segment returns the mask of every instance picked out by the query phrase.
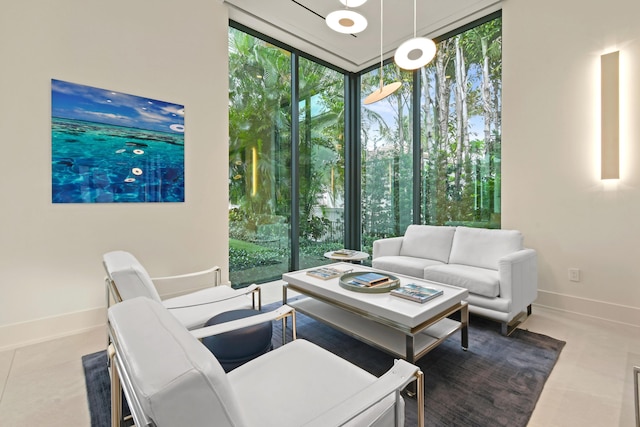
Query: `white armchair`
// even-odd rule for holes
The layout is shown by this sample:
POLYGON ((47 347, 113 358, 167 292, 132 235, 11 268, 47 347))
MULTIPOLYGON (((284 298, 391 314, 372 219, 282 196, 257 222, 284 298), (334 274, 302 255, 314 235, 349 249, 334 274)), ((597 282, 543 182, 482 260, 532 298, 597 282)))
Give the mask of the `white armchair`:
MULTIPOLYGON (((110 307, 108 313, 111 344, 113 406, 118 406, 121 384, 137 426, 173 427, 178 426, 202 427, 206 426, 287 427, 312 426, 316 427, 351 426, 402 426, 404 422, 404 400, 400 393, 412 381, 417 380, 418 425, 424 425, 423 375, 419 368, 403 360, 397 360, 388 372, 379 378, 325 350, 305 340, 296 340, 251 361, 226 374, 213 356, 196 338, 233 327, 232 322, 214 326, 190 333, 160 304, 147 298, 134 298, 110 307)), ((243 327, 259 315, 239 321, 243 327)), ((275 312, 266 315, 283 315, 275 312)), ((283 305, 284 312, 290 309, 283 305)))
POLYGON ((106 289, 107 306, 110 306, 110 301, 118 302, 136 297, 143 296, 162 303, 188 330, 201 327, 212 317, 222 312, 239 309, 254 308, 261 309, 261 301, 260 288, 255 285, 236 290, 229 286, 220 284, 220 268, 214 267, 203 271, 175 276, 163 277, 152 279, 144 267, 131 253, 123 251, 113 251, 103 255, 103 264, 107 275, 105 279, 106 289), (155 285, 164 282, 172 282, 186 289, 207 285, 210 287, 183 295, 162 300, 155 285))

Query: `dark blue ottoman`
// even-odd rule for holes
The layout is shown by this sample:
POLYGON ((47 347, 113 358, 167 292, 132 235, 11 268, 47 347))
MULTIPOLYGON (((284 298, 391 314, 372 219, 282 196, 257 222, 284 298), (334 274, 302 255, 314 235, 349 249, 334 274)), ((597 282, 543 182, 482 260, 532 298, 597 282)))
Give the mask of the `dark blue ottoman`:
MULTIPOLYGON (((202 342, 214 355, 222 366, 226 373, 245 363, 271 350, 272 348, 272 322, 266 322, 257 325, 251 326, 209 337, 204 338, 202 342)), ((210 326, 259 314, 261 312, 251 309, 240 309, 222 313, 213 317, 206 322, 204 326, 210 326)))

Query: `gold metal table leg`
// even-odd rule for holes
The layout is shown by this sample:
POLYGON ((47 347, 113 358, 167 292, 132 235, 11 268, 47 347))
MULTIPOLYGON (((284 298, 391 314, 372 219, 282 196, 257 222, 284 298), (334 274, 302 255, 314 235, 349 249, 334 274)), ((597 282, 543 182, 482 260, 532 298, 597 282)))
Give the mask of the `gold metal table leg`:
POLYGON ((111 398, 111 423, 112 427, 120 427, 122 419, 122 388, 114 359, 116 357, 113 345, 109 345, 107 349, 110 367, 111 398))

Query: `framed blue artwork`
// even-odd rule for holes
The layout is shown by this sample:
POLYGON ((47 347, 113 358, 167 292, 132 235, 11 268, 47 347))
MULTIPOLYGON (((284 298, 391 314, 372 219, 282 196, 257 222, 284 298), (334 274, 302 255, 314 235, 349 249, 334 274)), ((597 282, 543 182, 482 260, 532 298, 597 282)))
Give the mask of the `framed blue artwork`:
POLYGON ((184 202, 184 106, 171 103, 53 79, 51 85, 52 113, 52 203, 179 202, 184 202))

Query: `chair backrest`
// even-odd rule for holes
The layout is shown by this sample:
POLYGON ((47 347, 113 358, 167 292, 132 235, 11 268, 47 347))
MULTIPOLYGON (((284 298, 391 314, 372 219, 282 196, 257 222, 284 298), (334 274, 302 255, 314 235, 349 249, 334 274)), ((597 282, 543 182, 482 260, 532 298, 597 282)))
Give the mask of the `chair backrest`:
POLYGON ((161 301, 160 297, 147 271, 131 253, 124 251, 112 251, 103 255, 103 263, 106 273, 117 289, 120 299, 125 300, 141 296, 149 298, 156 301, 161 301))
POLYGON ((123 381, 123 387, 134 394, 138 404, 129 406, 142 409, 143 414, 136 414, 152 421, 156 427, 171 427, 180 426, 201 427, 214 425, 226 427, 247 425, 242 416, 239 402, 222 367, 213 355, 159 303, 142 296, 124 301, 109 308, 108 313, 110 333, 116 350, 116 356, 119 360, 117 366, 127 372, 118 372, 128 381, 123 381))

